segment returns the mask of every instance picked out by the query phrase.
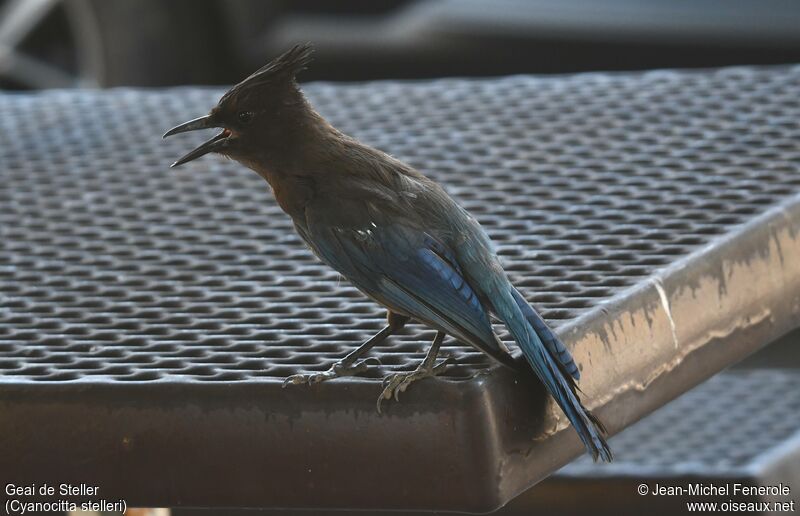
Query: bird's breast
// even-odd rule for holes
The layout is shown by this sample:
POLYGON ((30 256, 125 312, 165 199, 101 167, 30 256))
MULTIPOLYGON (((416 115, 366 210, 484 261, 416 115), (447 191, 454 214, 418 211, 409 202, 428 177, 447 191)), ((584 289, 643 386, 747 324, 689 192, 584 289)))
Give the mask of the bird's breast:
POLYGON ((268 174, 266 178, 272 189, 274 197, 283 211, 295 219, 304 217, 307 204, 314 198, 314 187, 312 178, 307 178, 296 176, 279 176, 276 174, 268 174))

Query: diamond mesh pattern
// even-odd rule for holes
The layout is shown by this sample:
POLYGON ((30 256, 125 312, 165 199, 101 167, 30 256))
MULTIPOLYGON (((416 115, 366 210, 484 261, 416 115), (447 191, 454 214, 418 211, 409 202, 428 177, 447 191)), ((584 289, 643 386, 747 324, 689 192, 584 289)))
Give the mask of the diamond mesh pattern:
MULTIPOLYGON (((233 162, 208 157, 173 172, 166 167, 208 135, 193 134, 162 141, 159 135, 170 126, 209 111, 222 91, 184 88, 170 91, 82 91, 0 96, 0 381, 251 381, 324 368, 382 326, 382 310, 313 258, 295 235, 261 179, 233 162)), ((554 325, 574 317, 800 189, 800 68, 733 69, 704 73, 657 72, 638 75, 587 75, 551 78, 514 77, 496 80, 443 80, 423 83, 311 84, 305 89, 319 110, 341 129, 411 163, 443 184, 490 232, 513 280, 554 325)), ((410 333, 375 351, 385 368, 369 373, 374 377, 421 360, 430 332, 410 333)), ((489 363, 482 354, 449 341, 445 348, 460 361, 448 374, 462 379, 489 363)))

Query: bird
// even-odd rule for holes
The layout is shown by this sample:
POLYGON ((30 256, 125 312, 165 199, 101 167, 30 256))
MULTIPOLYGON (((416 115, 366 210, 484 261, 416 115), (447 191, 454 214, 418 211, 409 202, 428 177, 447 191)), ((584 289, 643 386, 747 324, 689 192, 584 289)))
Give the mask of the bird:
POLYGON ((174 168, 210 153, 220 154, 250 168, 267 181, 281 209, 290 217, 298 235, 318 258, 350 281, 358 290, 388 310, 384 328, 322 373, 290 375, 283 384, 311 384, 362 373, 378 361, 364 356, 411 321, 436 331, 427 354, 415 370, 386 376, 376 409, 381 413, 381 401, 399 397, 413 382, 436 376, 446 368, 448 359, 436 363, 442 342, 447 335, 482 351, 498 362, 521 373, 534 372, 572 424, 590 456, 610 463, 612 457, 603 424, 581 402, 577 385, 581 374, 568 349, 544 320, 511 283, 488 236, 477 220, 445 192, 444 188, 408 164, 338 131, 315 110, 297 83, 297 76, 313 59, 313 46, 308 43, 294 46, 232 87, 206 115, 181 124, 164 133, 164 138, 184 132, 215 128, 222 131, 172 163, 174 168), (492 320, 502 322, 522 353, 515 357, 494 331, 492 320))

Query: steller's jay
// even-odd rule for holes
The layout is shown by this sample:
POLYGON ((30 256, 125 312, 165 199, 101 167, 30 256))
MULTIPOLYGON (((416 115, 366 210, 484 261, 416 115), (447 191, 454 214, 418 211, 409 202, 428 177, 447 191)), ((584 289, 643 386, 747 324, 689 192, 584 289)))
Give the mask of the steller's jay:
POLYGON ((386 327, 323 373, 291 376, 283 383, 313 383, 363 372, 371 360, 359 360, 372 348, 413 319, 438 331, 428 353, 415 371, 387 376, 379 401, 396 397, 416 380, 436 375, 444 369, 446 361, 436 364, 439 347, 447 334, 478 348, 505 365, 520 371, 530 366, 570 420, 589 453, 608 462, 612 458, 602 425, 579 401, 576 384, 580 374, 570 354, 561 341, 509 281, 486 233, 472 216, 458 205, 439 185, 405 163, 339 132, 315 111, 299 89, 295 77, 310 62, 312 46, 298 44, 227 91, 209 114, 170 129, 164 136, 207 128, 222 128, 221 132, 175 162, 175 167, 214 151, 248 166, 268 181, 281 208, 292 218, 297 233, 321 260, 341 273, 361 291, 388 310, 386 327), (525 357, 514 359, 492 329, 491 315, 503 321, 525 357))

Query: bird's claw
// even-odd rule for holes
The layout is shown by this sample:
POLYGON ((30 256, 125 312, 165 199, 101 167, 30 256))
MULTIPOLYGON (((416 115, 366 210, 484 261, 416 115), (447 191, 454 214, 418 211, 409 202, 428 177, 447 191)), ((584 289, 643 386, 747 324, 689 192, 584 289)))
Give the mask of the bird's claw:
POLYGON ((435 366, 426 368, 420 367, 413 371, 408 373, 396 373, 386 376, 382 382, 383 389, 377 400, 377 412, 381 414, 381 405, 383 400, 388 400, 393 398, 399 403, 399 394, 406 391, 413 382, 429 377, 433 377, 443 372, 452 361, 452 357, 447 357, 435 366))
POLYGON ((339 361, 333 364, 329 370, 320 373, 300 374, 291 375, 284 380, 283 384, 283 388, 290 384, 294 385, 305 384, 312 385, 336 378, 348 376, 354 376, 367 370, 369 366, 380 366, 383 364, 376 358, 370 357, 353 364, 349 364, 343 361, 339 361))

